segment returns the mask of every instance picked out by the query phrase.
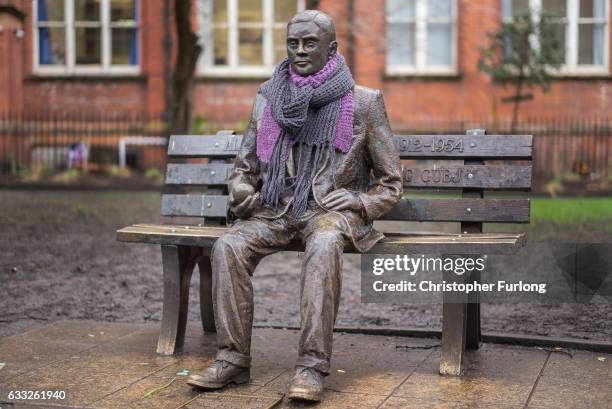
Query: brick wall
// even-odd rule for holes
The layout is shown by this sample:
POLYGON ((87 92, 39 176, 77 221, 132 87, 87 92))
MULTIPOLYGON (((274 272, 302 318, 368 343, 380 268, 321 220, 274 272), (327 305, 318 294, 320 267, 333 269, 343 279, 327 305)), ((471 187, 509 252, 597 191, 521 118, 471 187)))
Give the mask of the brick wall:
MULTIPOLYGON (((23 106, 23 94, 21 85, 23 76, 23 59, 25 39, 23 38, 24 28, 22 16, 17 13, 13 14, 13 10, 5 9, 0 9, 0 112, 20 112, 23 106)), ((5 5, 0 3, 1 6, 5 5)))
MULTIPOLYGON (((451 120, 455 118, 486 118, 492 116, 492 96, 508 95, 513 91, 491 83, 487 77, 478 71, 479 48, 486 40, 486 33, 497 29, 500 21, 500 0, 459 0, 458 43, 458 75, 447 77, 389 77, 385 75, 385 0, 353 0, 354 22, 349 21, 349 0, 320 0, 319 8, 329 13, 336 21, 341 52, 349 59, 353 56, 354 74, 358 83, 383 90, 389 115, 394 129, 408 128, 414 120, 451 120), (354 29, 351 37, 351 25, 354 29)), ((163 30, 163 1, 141 1, 141 75, 136 78, 81 78, 69 77, 52 79, 35 75, 32 67, 31 0, 17 1, 26 15, 22 58, 0 59, 0 79, 7 78, 5 73, 17 69, 25 75, 22 85, 16 84, 11 92, 23 95, 23 110, 38 110, 43 109, 70 110, 81 109, 140 112, 156 115, 164 111, 163 30), (12 64, 11 70, 5 67, 12 64)), ((612 76, 595 79, 565 78, 554 81, 550 94, 535 93, 535 100, 523 104, 522 111, 525 116, 550 117, 610 116, 612 103, 612 76)), ((199 78, 196 82, 194 98, 195 116, 205 120, 211 128, 243 128, 252 106, 253 97, 262 79, 216 80, 199 78)), ((511 106, 498 103, 499 117, 510 117, 511 106)), ((7 104, 5 93, 0 93, 0 109, 7 104)), ((6 52, 6 44, 0 41, 0 52, 6 52)))
MULTIPOLYGON (((384 78, 384 53, 379 51, 374 41, 367 38, 362 39, 370 53, 357 53, 362 56, 358 63, 357 78, 359 82, 382 89, 393 126, 398 129, 409 127, 411 120, 418 119, 489 118, 492 114, 492 98, 511 94, 513 89, 492 84, 488 77, 478 71, 479 47, 486 44, 486 34, 498 29, 501 13, 499 0, 481 0, 477 1, 459 0, 458 61, 459 73, 457 77, 436 79, 414 77, 384 78)), ((578 79, 564 78, 554 82, 551 90, 547 95, 535 90, 535 100, 524 102, 520 107, 524 116, 554 118, 552 117, 610 116, 612 99, 612 78, 602 79, 578 79)), ((383 33, 384 17, 374 11, 384 9, 384 0, 362 0, 364 9, 360 16, 369 16, 367 22, 383 33)), ((498 104, 499 118, 508 118, 511 114, 511 104, 498 104)))
MULTIPOLYGON (((163 9, 161 1, 141 1, 141 18, 140 25, 141 33, 139 49, 140 53, 141 73, 137 77, 81 76, 46 76, 37 74, 33 68, 33 59, 32 2, 28 0, 19 0, 15 2, 26 15, 24 23, 25 30, 23 58, 22 56, 24 78, 22 86, 23 100, 23 110, 34 112, 51 110, 62 112, 124 112, 158 114, 164 111, 162 47, 163 30, 162 23, 163 9)), ((16 59, 4 63, 16 64, 16 59)), ((5 64, 0 60, 0 66, 5 64)))
POLYGON ((146 80, 111 80, 103 78, 83 78, 75 80, 70 78, 60 78, 56 79, 31 77, 25 81, 23 89, 24 97, 24 109, 33 112, 44 112, 48 110, 59 112, 73 112, 96 113, 113 112, 128 113, 147 113, 148 93, 146 80))
MULTIPOLYGON (((386 30, 384 0, 354 0, 354 45, 349 41, 348 0, 321 0, 318 7, 330 14, 336 21, 341 52, 347 57, 350 47, 354 46, 354 75, 357 83, 383 90, 390 119, 394 128, 399 130, 409 128, 414 121, 437 121, 463 118, 486 119, 493 116, 493 99, 512 94, 512 88, 490 83, 489 77, 478 71, 479 47, 486 44, 487 33, 498 30, 501 18, 501 0, 459 0, 458 41, 457 45, 458 63, 458 75, 445 77, 420 77, 416 76, 390 77, 385 76, 386 30)), ((608 78, 562 78, 554 82, 549 93, 543 94, 538 90, 534 90, 535 100, 522 103, 521 115, 542 118, 596 116, 610 116, 612 103, 612 76, 608 78)), ((219 121, 219 127, 240 127, 250 111, 253 95, 260 81, 243 81, 238 82, 224 81, 202 81, 198 83, 195 100, 197 115, 206 118, 211 122, 219 121)), ((497 110, 499 119, 510 118, 512 109, 511 104, 502 104, 497 102, 497 110)))

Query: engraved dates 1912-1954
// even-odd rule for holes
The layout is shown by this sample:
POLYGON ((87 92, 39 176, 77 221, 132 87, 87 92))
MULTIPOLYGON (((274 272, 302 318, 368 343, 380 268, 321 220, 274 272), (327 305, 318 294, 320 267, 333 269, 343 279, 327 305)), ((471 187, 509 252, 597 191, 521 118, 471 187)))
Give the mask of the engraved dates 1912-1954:
POLYGON ((435 152, 464 152, 464 143, 463 139, 444 138, 432 137, 425 137, 423 138, 410 138, 412 139, 404 138, 399 138, 396 141, 397 148, 400 153, 413 152, 428 152, 426 151, 435 152))

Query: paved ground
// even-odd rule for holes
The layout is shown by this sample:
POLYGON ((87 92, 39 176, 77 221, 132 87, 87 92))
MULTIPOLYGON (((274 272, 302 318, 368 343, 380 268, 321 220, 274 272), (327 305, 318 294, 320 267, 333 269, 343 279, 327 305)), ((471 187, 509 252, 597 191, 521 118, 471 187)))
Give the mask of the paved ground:
MULTIPOLYGON (((4 400, 9 390, 66 390, 67 400, 43 404, 38 401, 14 406, 18 408, 65 407, 112 408, 230 408, 313 407, 308 405, 295 405, 282 398, 290 379, 298 333, 288 330, 256 329, 254 334, 252 379, 249 384, 216 393, 199 394, 186 385, 183 371, 200 371, 210 363, 214 356, 215 335, 203 334, 197 326, 189 326, 184 354, 174 357, 161 357, 154 354, 158 325, 105 323, 86 321, 63 321, 9 337, 0 338, 0 389, 4 400)), ((581 351, 558 353, 542 349, 484 344, 481 349, 467 355, 467 375, 462 378, 441 377, 437 373, 439 355, 438 340, 418 339, 336 333, 331 375, 327 378, 324 400, 318 408, 608 408, 612 399, 612 356, 581 351)), ((13 406, 0 404, 1 408, 13 406)))

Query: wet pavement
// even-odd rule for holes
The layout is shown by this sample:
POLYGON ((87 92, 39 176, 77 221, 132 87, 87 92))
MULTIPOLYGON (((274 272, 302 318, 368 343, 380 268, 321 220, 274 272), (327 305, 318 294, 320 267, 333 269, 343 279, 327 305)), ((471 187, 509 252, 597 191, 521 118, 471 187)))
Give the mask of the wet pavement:
POLYGON ((19 401, 14 399, 9 403, 0 403, 0 408, 64 408, 73 407, 96 408, 279 408, 306 407, 333 408, 609 408, 612 401, 612 355, 582 351, 559 351, 537 348, 483 344, 481 349, 466 354, 466 375, 460 378, 438 376, 439 340, 339 333, 335 334, 332 374, 326 379, 324 401, 317 405, 295 404, 284 398, 292 373, 292 365, 296 357, 297 332, 291 330, 256 328, 253 337, 253 365, 250 383, 214 393, 199 393, 184 383, 188 374, 202 370, 214 360, 215 334, 203 334, 195 323, 190 323, 183 353, 173 357, 158 356, 155 352, 159 324, 124 324, 87 321, 63 321, 0 339, 0 402, 6 402, 9 391, 66 391, 65 399, 19 401))

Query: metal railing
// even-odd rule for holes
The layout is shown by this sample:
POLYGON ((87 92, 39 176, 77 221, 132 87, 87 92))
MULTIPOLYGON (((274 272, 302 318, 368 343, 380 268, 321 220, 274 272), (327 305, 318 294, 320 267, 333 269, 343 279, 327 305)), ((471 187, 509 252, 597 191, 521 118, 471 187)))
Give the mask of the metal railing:
MULTIPOLYGON (((145 115, 118 113, 82 114, 74 113, 0 114, 0 173, 15 173, 34 168, 43 168, 54 172, 73 167, 82 167, 92 171, 103 172, 113 167, 126 166, 132 169, 144 170, 151 168, 164 169, 166 160, 165 146, 160 138, 167 137, 167 123, 159 117, 150 117, 145 115)), ((526 118, 517 125, 517 133, 534 135, 534 183, 539 184, 570 174, 586 179, 611 181, 612 174, 612 118, 572 119, 548 119, 526 118)), ((483 128, 489 133, 510 134, 511 125, 509 121, 494 121, 487 119, 422 120, 418 119, 404 121, 400 124, 392 124, 397 134, 463 134, 466 129, 483 128)))
POLYGON ((165 164, 165 144, 160 143, 160 137, 166 137, 167 123, 160 118, 131 114, 79 114, 49 113, 25 114, 0 114, 0 173, 16 173, 34 168, 43 168, 53 172, 75 167, 95 171, 103 172, 122 163, 134 169, 163 168, 165 164), (137 144, 129 143, 136 140, 137 144))

